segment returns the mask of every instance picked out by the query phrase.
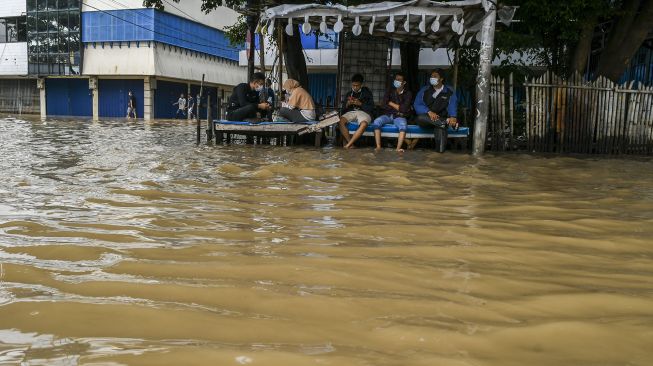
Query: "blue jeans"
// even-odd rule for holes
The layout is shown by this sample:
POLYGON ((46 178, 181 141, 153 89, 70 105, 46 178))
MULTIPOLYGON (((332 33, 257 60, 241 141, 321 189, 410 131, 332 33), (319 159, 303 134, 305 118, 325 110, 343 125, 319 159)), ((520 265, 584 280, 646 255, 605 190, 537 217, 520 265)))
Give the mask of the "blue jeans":
POLYGON ((377 117, 372 124, 374 130, 379 130, 384 125, 393 123, 397 127, 400 132, 405 132, 406 130, 407 122, 406 118, 402 117, 395 117, 391 115, 382 115, 377 117))
POLYGON ((186 114, 184 110, 180 109, 178 109, 176 113, 175 118, 176 119, 178 118, 181 113, 182 117, 182 118, 186 118, 186 114))

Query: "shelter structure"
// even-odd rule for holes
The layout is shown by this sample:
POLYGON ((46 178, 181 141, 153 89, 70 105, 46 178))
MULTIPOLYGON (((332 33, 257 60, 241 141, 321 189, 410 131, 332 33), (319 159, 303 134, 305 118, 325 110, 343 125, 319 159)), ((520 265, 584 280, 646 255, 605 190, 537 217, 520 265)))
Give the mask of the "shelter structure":
POLYGON ((403 2, 380 2, 348 7, 340 4, 286 4, 268 8, 261 14, 257 30, 262 34, 275 34, 275 29, 283 29, 289 36, 300 29, 306 34, 316 30, 325 34, 329 28, 337 33, 344 32, 352 33, 353 37, 375 36, 402 42, 406 41, 416 43, 428 48, 451 47, 456 44, 468 46, 475 43, 479 45, 480 65, 477 77, 477 98, 474 132, 474 154, 480 154, 484 152, 487 127, 491 65, 497 16, 504 24, 510 24, 515 12, 516 7, 501 7, 493 0, 471 0, 449 1, 410 0, 403 2))

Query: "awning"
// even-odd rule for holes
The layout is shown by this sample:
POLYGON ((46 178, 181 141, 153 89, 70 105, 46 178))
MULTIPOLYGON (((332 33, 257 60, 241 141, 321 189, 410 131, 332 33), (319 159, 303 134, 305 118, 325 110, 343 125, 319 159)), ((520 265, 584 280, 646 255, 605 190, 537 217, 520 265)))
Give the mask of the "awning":
MULTIPOLYGON (((301 24, 301 31, 308 35, 312 30, 318 30, 325 34, 330 28, 337 33, 344 31, 350 32, 356 36, 367 34, 389 38, 394 40, 415 42, 427 47, 445 47, 455 42, 468 45, 475 40, 480 41, 480 33, 482 22, 491 6, 490 0, 466 0, 445 2, 424 0, 412 0, 404 2, 383 2, 366 4, 355 6, 312 4, 286 4, 269 8, 261 15, 259 29, 264 33, 272 33, 276 21, 283 19, 286 26, 285 30, 289 35, 297 31, 296 24, 301 24)), ((500 22, 509 24, 515 12, 516 7, 500 7, 498 13, 500 22)))

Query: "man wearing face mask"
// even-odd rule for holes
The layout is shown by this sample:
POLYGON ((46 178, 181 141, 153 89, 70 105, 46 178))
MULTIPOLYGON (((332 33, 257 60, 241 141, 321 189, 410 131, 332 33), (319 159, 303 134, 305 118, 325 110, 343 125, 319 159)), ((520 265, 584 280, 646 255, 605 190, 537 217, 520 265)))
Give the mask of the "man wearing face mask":
POLYGON ((397 152, 403 152, 402 145, 403 145, 406 133, 407 119, 411 112, 412 93, 406 87, 405 75, 399 71, 395 76, 392 88, 387 91, 384 97, 382 105, 383 109, 383 114, 375 119, 372 125, 374 128, 376 147, 377 151, 381 149, 381 129, 384 125, 393 123, 399 129, 399 134, 397 148, 397 152))
POLYGON ((374 110, 373 96, 369 88, 363 86, 364 79, 361 74, 355 74, 351 80, 352 90, 345 95, 342 102, 341 117, 339 123, 339 127, 344 139, 345 148, 352 148, 354 143, 364 132, 366 128, 372 120, 371 116, 374 110), (346 124, 350 122, 356 122, 360 125, 354 135, 350 137, 349 131, 346 124))
POLYGON ((457 98, 454 90, 450 87, 444 84, 444 72, 440 69, 435 69, 431 74, 428 85, 420 89, 415 99, 414 106, 415 112, 417 113, 416 122, 420 127, 430 129, 437 128, 435 138, 445 142, 440 144, 442 152, 446 143, 446 130, 447 125, 455 128, 458 126, 457 117, 457 98))
POLYGON ((253 74, 248 83, 241 83, 235 87, 228 103, 227 112, 227 119, 230 121, 246 121, 259 122, 259 116, 266 115, 271 106, 267 101, 260 102, 259 98, 259 93, 264 90, 265 78, 264 74, 258 72, 253 74))

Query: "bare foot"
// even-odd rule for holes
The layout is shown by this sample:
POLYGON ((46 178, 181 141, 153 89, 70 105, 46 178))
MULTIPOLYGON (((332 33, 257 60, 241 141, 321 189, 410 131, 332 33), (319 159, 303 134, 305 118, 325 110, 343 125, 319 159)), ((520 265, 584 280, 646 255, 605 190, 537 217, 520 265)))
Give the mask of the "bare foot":
POLYGON ((382 149, 382 147, 376 147, 375 150, 375 152, 380 152, 382 149))
POLYGON ((400 148, 399 148, 395 150, 399 153, 403 153, 404 151, 404 149, 400 148))
POLYGON ((343 147, 346 149, 355 149, 355 146, 350 144, 348 144, 343 147))

